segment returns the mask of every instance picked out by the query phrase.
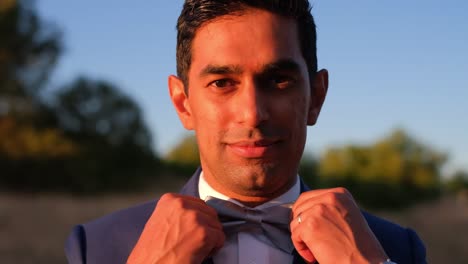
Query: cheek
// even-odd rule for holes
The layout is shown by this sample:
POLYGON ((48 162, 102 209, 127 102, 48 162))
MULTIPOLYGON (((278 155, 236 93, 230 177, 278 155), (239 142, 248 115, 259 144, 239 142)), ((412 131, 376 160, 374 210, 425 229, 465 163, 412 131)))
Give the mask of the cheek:
POLYGON ((305 98, 301 98, 297 100, 297 102, 293 105, 295 105, 294 109, 296 118, 296 122, 298 122, 298 124, 303 126, 307 126, 308 110, 308 103, 306 99, 305 98))
POLYGON ((293 135, 293 140, 299 143, 305 141, 306 134, 307 128, 308 106, 308 101, 303 97, 299 97, 290 104, 289 111, 288 119, 290 123, 290 127, 295 129, 290 130, 293 135))
POLYGON ((217 121, 219 114, 219 109, 217 105, 203 97, 204 96, 197 93, 196 95, 195 92, 191 98, 189 98, 192 112, 192 114, 196 130, 203 130, 207 126, 214 125, 217 121))
MULTIPOLYGON (((203 102, 196 105, 196 108, 192 109, 192 114, 194 122, 194 129, 199 139, 204 143, 199 145, 211 146, 216 144, 216 143, 222 135, 225 128, 225 124, 227 119, 229 118, 226 113, 224 113, 221 107, 208 101, 204 100, 203 102)), ((203 146, 199 146, 202 148, 203 146)))
POLYGON ((281 111, 284 119, 289 122, 291 126, 295 127, 296 129, 300 127, 307 126, 308 107, 308 103, 307 99, 303 96, 298 96, 285 101, 281 108, 281 111))

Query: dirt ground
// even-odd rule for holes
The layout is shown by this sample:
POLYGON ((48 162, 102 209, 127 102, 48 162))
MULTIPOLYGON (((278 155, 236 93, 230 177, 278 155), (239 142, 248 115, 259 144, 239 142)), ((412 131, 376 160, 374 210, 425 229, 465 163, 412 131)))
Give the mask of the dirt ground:
MULTIPOLYGON (((139 195, 110 195, 94 197, 76 197, 64 195, 38 195, 0 194, 0 263, 6 264, 45 263, 53 264, 58 263, 66 263, 63 251, 64 240, 70 230, 75 224, 84 222, 113 211, 153 199, 156 195, 147 193, 139 195)), ((447 197, 435 202, 419 205, 401 212, 377 212, 377 214, 400 224, 414 228, 426 244, 429 263, 468 263, 468 199, 461 197, 447 197)))
POLYGON ((466 192, 464 195, 445 197, 437 201, 418 205, 406 210, 402 212, 374 212, 378 215, 393 221, 401 225, 410 227, 417 231, 417 232, 426 245, 428 263, 442 264, 447 263, 460 264, 464 264, 468 263, 468 196, 466 192))

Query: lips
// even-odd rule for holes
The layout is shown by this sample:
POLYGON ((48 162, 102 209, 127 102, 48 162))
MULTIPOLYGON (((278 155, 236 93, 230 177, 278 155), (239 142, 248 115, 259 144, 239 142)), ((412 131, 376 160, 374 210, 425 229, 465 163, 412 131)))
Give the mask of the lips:
POLYGON ((240 141, 233 143, 227 144, 227 147, 237 155, 246 158, 260 158, 268 156, 273 150, 277 145, 279 141, 278 140, 260 139, 262 140, 248 141, 240 141))

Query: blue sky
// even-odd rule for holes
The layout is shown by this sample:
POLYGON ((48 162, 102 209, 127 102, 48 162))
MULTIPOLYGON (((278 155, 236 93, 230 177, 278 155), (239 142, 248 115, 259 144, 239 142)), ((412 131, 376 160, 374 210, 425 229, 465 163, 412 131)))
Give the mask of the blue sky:
MULTIPOLYGON (((397 127, 403 128, 423 142, 451 155, 445 170, 449 172, 460 167, 468 170, 468 18, 468 1, 458 0, 437 1, 433 0, 391 1, 360 0, 356 1, 314 0, 312 12, 317 23, 319 68, 328 68, 330 75, 330 88, 321 116, 317 125, 309 129, 306 151, 317 154, 332 146, 350 143, 367 144, 385 136, 397 127)), ((183 0, 161 1, 84 0, 74 1, 38 0, 37 6, 41 15, 47 20, 57 23, 64 32, 65 51, 54 73, 50 86, 56 86, 70 81, 80 75, 111 81, 136 100, 143 108, 146 120, 154 134, 155 150, 162 155, 176 144, 187 133, 180 124, 168 96, 167 89, 167 75, 175 73, 175 25, 183 0)))

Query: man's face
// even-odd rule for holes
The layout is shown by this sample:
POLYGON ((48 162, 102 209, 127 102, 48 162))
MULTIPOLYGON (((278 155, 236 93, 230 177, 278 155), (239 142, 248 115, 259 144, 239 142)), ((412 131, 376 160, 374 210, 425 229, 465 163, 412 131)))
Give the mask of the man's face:
POLYGON ((258 197, 259 200, 272 198, 284 192, 294 184, 300 159, 302 155, 305 142, 307 125, 315 123, 326 92, 326 87, 314 87, 309 79, 306 63, 301 53, 295 21, 265 11, 254 9, 249 9, 239 16, 224 16, 207 23, 197 30, 192 46, 192 59, 188 77, 188 94, 183 93, 183 83, 173 75, 169 80, 171 97, 181 120, 186 128, 195 130, 200 152, 201 163, 206 180, 217 190, 233 198, 258 197))

